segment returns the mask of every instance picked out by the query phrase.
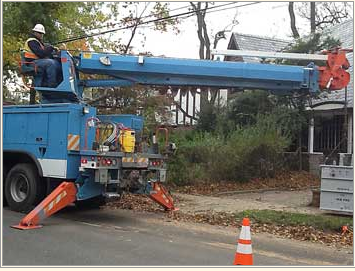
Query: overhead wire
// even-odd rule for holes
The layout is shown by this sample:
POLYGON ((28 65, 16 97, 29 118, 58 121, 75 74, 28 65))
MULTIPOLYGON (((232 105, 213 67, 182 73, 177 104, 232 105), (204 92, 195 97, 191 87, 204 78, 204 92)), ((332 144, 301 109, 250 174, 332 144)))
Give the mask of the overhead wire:
MULTIPOLYGON (((107 23, 107 25, 104 25, 92 28, 86 29, 86 31, 90 31, 97 30, 114 26, 121 24, 121 22, 116 22, 118 23, 107 23)), ((156 12, 158 13, 155 13, 141 17, 140 19, 144 19, 160 15, 160 13, 156 12)), ((181 9, 190 7, 190 5, 186 5, 188 6, 185 6, 173 9, 169 9, 169 13, 173 11, 179 10, 181 9)))
MULTIPOLYGON (((262 3, 260 2, 251 2, 253 3, 242 4, 244 5, 239 5, 231 7, 211 11, 207 10, 206 13, 212 13, 214 12, 228 10, 241 7, 253 5, 262 3)), ((153 26, 154 25, 149 25, 153 23, 154 22, 147 22, 143 24, 139 24, 138 28, 152 28, 153 26)), ((183 17, 180 17, 180 19, 186 19, 195 16, 196 11, 192 11, 192 12, 193 13, 183 17)), ((214 7, 215 8, 217 8, 223 6, 230 5, 234 4, 235 5, 239 3, 233 2, 231 3, 230 3, 214 7)), ((77 52, 83 50, 67 50, 70 51, 77 52)), ((235 14, 234 19, 236 16, 235 14)), ((203 10, 205 9, 200 9, 203 10)), ((133 25, 132 27, 134 27, 133 25)), ((90 52, 89 50, 88 52, 90 52)), ((107 51, 106 53, 108 53, 107 51)))
MULTIPOLYGON (((89 38, 117 31, 129 29, 136 26, 137 25, 132 25, 130 26, 126 26, 118 28, 108 30, 96 33, 83 35, 81 36, 69 38, 61 41, 55 42, 54 41, 53 45, 70 42, 82 39, 89 38)), ((168 16, 151 20, 150 20, 143 22, 137 24, 139 25, 143 25, 147 24, 152 23, 168 20, 173 18, 177 18, 183 16, 183 15, 194 14, 196 13, 196 10, 192 11, 189 11, 182 13, 168 16)), ((201 11, 205 10, 205 11, 218 8, 229 5, 236 4, 235 2, 229 2, 229 3, 217 6, 210 7, 199 10, 201 11)), ((245 6, 253 4, 260 3, 261 2, 253 2, 246 4, 238 6, 240 7, 245 6)))
MULTIPOLYGON (((254 2, 252 3, 240 5, 235 6, 221 9, 217 10, 210 11, 206 11, 206 14, 214 13, 215 12, 228 10, 241 7, 252 5, 259 4, 262 2, 254 2)), ((180 18, 183 19, 184 19, 195 16, 195 14, 193 14, 180 18)), ((236 2, 234 3, 232 4, 239 4, 236 2)), ((235 20, 235 16, 236 17, 235 15, 233 20, 235 20)))
MULTIPOLYGON (((135 27, 135 25, 130 25, 132 26, 127 26, 115 29, 113 29, 97 33, 92 34, 88 34, 77 37, 74 37, 52 43, 54 45, 62 44, 63 43, 70 42, 78 40, 92 37, 102 35, 113 32, 123 30, 129 29, 135 27)), ((172 18, 186 19, 190 17, 195 16, 196 10, 192 11, 190 11, 165 17, 152 20, 144 22, 138 24, 139 27, 145 27, 142 25, 146 25, 160 21, 168 20, 172 18), (188 16, 184 16, 185 14, 189 14, 188 16)), ((201 9, 199 10, 201 11, 205 10, 207 14, 208 13, 227 10, 237 8, 253 5, 263 3, 259 1, 260 2, 253 2, 222 9, 210 11, 210 9, 220 8, 221 7, 229 5, 235 5, 239 3, 237 2, 228 2, 227 4, 201 9)), ((190 6, 183 6, 185 7, 181 7, 171 10, 171 11, 189 7, 190 6)), ((150 17, 155 15, 152 15, 154 14, 150 15, 144 16, 146 17, 150 17)), ((95 30, 100 28, 94 28, 90 30, 95 30)), ((75 50, 68 50, 71 51, 77 51, 75 50)), ((148 27, 152 27, 150 26, 145 26, 148 27)), ((13 51, 13 52, 17 52, 18 50, 17 51, 13 51)))
MULTIPOLYGON (((74 37, 61 41, 53 43, 55 45, 62 43, 70 42, 73 41, 81 39, 88 38, 95 36, 101 35, 116 31, 129 29, 135 27, 136 25, 135 23, 134 25, 122 27, 120 28, 108 30, 102 32, 91 34, 86 34, 78 37, 74 37)), ((172 18, 179 17, 185 14, 189 14, 197 12, 195 11, 190 11, 182 13, 155 19, 148 21, 140 23, 137 24, 139 25, 151 23, 168 20, 172 18)), ((221 5, 203 9, 200 11, 204 10, 216 8, 228 5, 235 4, 235 2, 229 2, 229 3, 221 5)), ((95 30, 99 28, 95 28, 91 30, 95 30)), ((146 16, 149 17, 151 16, 146 16)))

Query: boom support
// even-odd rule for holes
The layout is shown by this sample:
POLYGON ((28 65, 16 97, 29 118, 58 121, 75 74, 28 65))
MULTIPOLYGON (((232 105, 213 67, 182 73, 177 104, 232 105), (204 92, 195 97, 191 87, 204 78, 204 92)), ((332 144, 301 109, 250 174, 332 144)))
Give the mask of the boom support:
POLYGON ((345 70, 349 68, 349 63, 346 58, 344 49, 327 52, 327 59, 326 66, 320 68, 311 63, 306 67, 297 66, 236 62, 168 58, 125 55, 85 52, 74 58, 66 51, 61 51, 61 60, 64 79, 57 88, 48 88, 36 87, 37 91, 42 92, 42 103, 65 102, 78 102, 82 99, 83 87, 130 86, 135 84, 148 85, 185 86, 248 89, 262 89, 281 94, 290 94, 294 92, 300 92, 313 94, 325 89, 335 90, 343 88, 349 83, 350 76, 345 70), (86 74, 106 75, 107 79, 79 79, 79 72, 86 74))
POLYGON ((255 51, 233 50, 212 50, 213 55, 239 56, 243 56, 265 58, 288 59, 325 61, 327 66, 319 67, 318 68, 320 72, 319 81, 320 89, 327 89, 336 90, 344 88, 348 84, 350 80, 350 75, 345 70, 351 66, 346 58, 346 53, 354 51, 351 49, 341 49, 337 48, 327 51, 323 51, 322 54, 305 54, 293 53, 267 52, 255 51))

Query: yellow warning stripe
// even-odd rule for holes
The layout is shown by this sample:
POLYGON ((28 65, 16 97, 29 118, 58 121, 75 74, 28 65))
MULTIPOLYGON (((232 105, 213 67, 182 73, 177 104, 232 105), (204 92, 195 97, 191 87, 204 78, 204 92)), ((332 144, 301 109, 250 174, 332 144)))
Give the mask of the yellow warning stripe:
POLYGON ((74 150, 79 151, 80 143, 80 136, 78 135, 68 134, 68 144, 67 149, 70 150, 74 150))
POLYGON ((123 157, 122 160, 123 163, 146 163, 148 162, 148 158, 141 158, 127 157, 123 157))

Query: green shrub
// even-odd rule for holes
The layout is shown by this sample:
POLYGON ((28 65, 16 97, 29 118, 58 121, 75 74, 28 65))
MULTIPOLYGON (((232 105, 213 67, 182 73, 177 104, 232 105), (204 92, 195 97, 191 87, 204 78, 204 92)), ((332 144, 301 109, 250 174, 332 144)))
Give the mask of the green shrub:
POLYGON ((169 180, 179 184, 183 184, 192 183, 198 181, 245 181, 254 177, 265 177, 272 176, 282 165, 282 160, 281 153, 290 143, 289 138, 281 132, 274 115, 264 116, 258 114, 255 124, 244 127, 239 127, 228 135, 217 133, 189 131, 190 132, 179 132, 171 137, 177 143, 178 149, 175 157, 172 158, 169 164, 169 180))

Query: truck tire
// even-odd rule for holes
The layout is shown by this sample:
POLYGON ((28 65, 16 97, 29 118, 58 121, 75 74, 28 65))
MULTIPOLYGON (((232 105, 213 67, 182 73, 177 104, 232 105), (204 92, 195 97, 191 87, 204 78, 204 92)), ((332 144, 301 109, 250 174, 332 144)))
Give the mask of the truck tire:
POLYGON ((9 172, 6 178, 5 185, 5 197, 9 206, 11 210, 21 212, 29 212, 37 204, 43 199, 44 195, 44 189, 43 185, 41 185, 39 176, 37 170, 34 165, 25 163, 21 163, 14 166, 9 172))
POLYGON ((3 206, 8 206, 7 201, 5 197, 5 181, 9 170, 9 166, 5 164, 3 164, 3 187, 2 194, 3 206))

